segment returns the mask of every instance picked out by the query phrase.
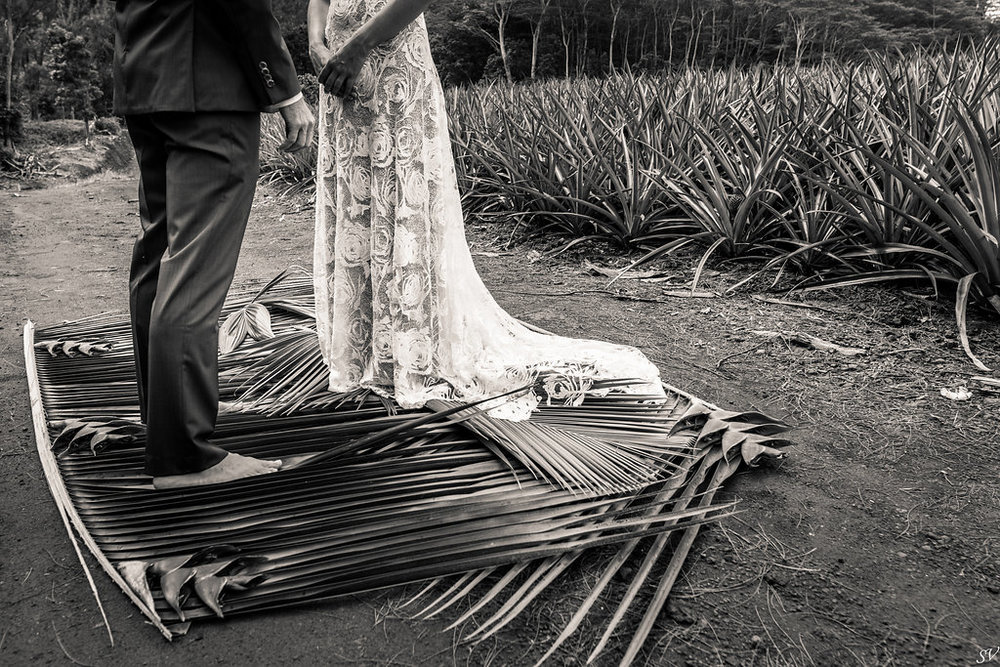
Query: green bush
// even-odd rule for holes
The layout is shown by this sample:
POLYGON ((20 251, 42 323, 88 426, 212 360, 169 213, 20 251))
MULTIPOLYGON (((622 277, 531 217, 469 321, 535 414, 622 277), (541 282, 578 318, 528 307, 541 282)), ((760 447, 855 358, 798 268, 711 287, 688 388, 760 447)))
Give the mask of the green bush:
POLYGON ((102 117, 96 119, 93 124, 93 129, 95 133, 116 136, 121 133, 121 126, 117 118, 113 117, 102 117))
POLYGON ((64 146, 82 142, 86 136, 83 121, 78 120, 60 119, 47 121, 29 121, 25 123, 24 134, 25 140, 35 144, 51 146, 64 146))
POLYGON ((136 172, 138 168, 134 149, 127 132, 120 132, 108 145, 105 153, 99 165, 99 170, 125 173, 136 172))

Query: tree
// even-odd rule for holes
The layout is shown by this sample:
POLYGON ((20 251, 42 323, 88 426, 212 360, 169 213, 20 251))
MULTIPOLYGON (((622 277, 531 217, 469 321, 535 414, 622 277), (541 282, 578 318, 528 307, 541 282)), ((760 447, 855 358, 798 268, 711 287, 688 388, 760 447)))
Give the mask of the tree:
POLYGON ((489 23, 481 0, 440 0, 432 4, 425 16, 433 56, 443 83, 447 85, 459 85, 477 82, 482 76, 486 65, 494 51, 493 43, 484 29, 489 23))
POLYGON ((491 0, 489 4, 495 26, 496 35, 486 31, 487 36, 494 42, 498 49, 508 83, 512 83, 513 79, 506 39, 506 30, 512 11, 514 0, 491 0))
POLYGON ((889 37, 888 47, 901 47, 911 44, 926 44, 982 34, 984 27, 976 0, 888 0, 868 0, 867 13, 880 23, 889 37))
POLYGON ((537 73, 537 68, 540 42, 543 28, 547 13, 552 3, 552 0, 540 0, 534 2, 528 15, 531 26, 532 44, 531 57, 530 78, 535 80, 537 73))
POLYGON ((3 14, 2 21, 5 44, 4 93, 4 107, 0 117, 0 138, 5 149, 12 149, 15 136, 19 134, 20 115, 13 105, 14 64, 18 44, 21 38, 38 18, 38 12, 29 0, 3 0, 3 14))
POLYGON ((78 111, 81 115, 85 126, 85 143, 89 145, 90 136, 89 123, 94 114, 94 102, 101 96, 98 73, 93 61, 93 56, 83 37, 70 31, 60 25, 53 25, 48 29, 49 45, 47 62, 49 66, 50 76, 57 85, 57 102, 73 119, 78 111))
MULTIPOLYGON (((805 65, 832 58, 854 58, 869 50, 880 51, 977 36, 1000 25, 1000 0, 435 0, 425 14, 434 57, 445 86, 473 83, 488 75, 511 81, 548 75, 593 76, 627 67, 650 70, 676 66, 724 67, 785 60, 805 65), (996 16, 996 24, 983 19, 996 16)), ((0 105, 10 114, 24 108, 35 117, 85 117, 107 113, 112 91, 112 4, 103 0, 0 0, 0 50, 4 64, 0 71, 0 105), (82 42, 50 44, 52 24, 80 38, 82 42), (70 60, 54 69, 53 50, 66 50, 70 60), (63 81, 49 79, 58 68, 63 81), (89 55, 90 70, 81 66, 89 55)), ((304 0, 273 0, 297 66, 307 72, 304 0)))
POLYGON ((979 4, 985 18, 989 21, 1000 22, 1000 0, 981 0, 979 4))

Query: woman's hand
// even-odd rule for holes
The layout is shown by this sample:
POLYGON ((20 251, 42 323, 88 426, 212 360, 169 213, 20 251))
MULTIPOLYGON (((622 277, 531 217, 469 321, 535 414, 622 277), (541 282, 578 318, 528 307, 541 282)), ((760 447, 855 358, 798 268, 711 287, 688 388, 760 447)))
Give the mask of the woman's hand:
POLYGON ((318 76, 319 83, 324 86, 329 93, 346 99, 353 90, 358 76, 366 59, 370 53, 370 49, 363 46, 359 39, 351 39, 337 52, 329 57, 318 76))
POLYGON ((310 43, 309 48, 309 55, 314 71, 319 76, 334 53, 327 47, 325 43, 310 43))

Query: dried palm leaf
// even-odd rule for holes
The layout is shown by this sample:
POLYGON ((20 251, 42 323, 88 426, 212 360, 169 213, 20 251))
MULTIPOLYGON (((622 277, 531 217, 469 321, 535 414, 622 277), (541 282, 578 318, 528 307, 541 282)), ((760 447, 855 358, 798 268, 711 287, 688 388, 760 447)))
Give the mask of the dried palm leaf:
MULTIPOLYGON (((489 618, 469 635, 478 641, 505 627, 556 581, 572 575, 575 561, 590 548, 620 545, 605 574, 577 616, 582 619, 644 539, 655 542, 653 561, 669 551, 669 534, 682 533, 666 577, 655 581, 644 566, 629 595, 651 586, 656 592, 626 658, 640 648, 700 525, 731 512, 731 504, 714 503, 715 489, 743 463, 778 455, 784 426, 764 417, 719 411, 668 387, 668 399, 619 394, 587 395, 580 406, 543 406, 528 426, 500 422, 466 405, 442 403, 430 411, 402 411, 365 392, 334 396, 325 391, 309 339, 307 283, 292 276, 269 289, 276 339, 249 343, 223 358, 223 395, 236 401, 218 423, 217 443, 233 452, 303 461, 281 473, 204 488, 154 492, 143 470, 144 436, 134 419, 137 411, 127 325, 120 319, 102 318, 60 325, 39 333, 47 340, 109 340, 115 349, 103 357, 54 357, 33 345, 33 326, 26 327, 26 350, 40 454, 55 499, 104 569, 166 636, 184 632, 192 621, 267 610, 410 582, 455 580, 441 593, 430 587, 427 615, 447 613, 459 599, 478 599, 474 609, 490 609, 489 618), (268 365, 269 379, 253 389, 257 398, 249 399, 238 371, 250 362, 268 365), (280 410, 246 410, 247 405, 274 406, 285 391, 297 396, 280 410), (51 444, 73 438, 78 445, 56 459, 51 444), (298 305, 281 310, 277 301, 298 305)), ((254 301, 246 294, 230 301, 225 317, 254 301)), ((633 602, 623 606, 607 631, 609 637, 633 602)), ((576 617, 559 643, 580 624, 576 617)))

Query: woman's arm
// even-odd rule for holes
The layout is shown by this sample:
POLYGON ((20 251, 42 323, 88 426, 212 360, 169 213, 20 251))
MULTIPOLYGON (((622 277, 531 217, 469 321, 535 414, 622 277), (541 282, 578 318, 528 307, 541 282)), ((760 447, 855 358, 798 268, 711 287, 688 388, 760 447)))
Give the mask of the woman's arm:
POLYGON ((371 19, 353 36, 351 42, 356 40, 369 52, 379 45, 394 38, 405 28, 424 12, 432 0, 390 0, 385 7, 371 19))
POLYGON ((327 45, 325 33, 330 4, 330 0, 309 0, 307 12, 308 26, 309 55, 315 71, 317 74, 321 73, 332 54, 327 45))
MULTIPOLYGON (((383 43, 392 39, 424 12, 432 0, 390 0, 387 5, 359 29, 341 49, 329 59, 319 75, 319 81, 330 93, 346 98, 353 89, 356 78, 365 60, 374 48, 383 43)), ((313 14, 311 2, 310 7, 310 22, 313 14)), ((312 28, 310 23, 310 42, 312 40, 312 28)))

